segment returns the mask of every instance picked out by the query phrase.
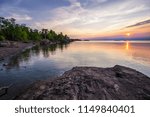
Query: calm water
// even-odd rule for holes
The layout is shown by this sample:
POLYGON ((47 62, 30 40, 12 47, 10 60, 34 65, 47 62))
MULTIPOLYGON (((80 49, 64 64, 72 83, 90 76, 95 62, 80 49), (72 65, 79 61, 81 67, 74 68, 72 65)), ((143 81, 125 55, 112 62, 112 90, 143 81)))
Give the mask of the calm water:
POLYGON ((23 90, 32 83, 38 80, 42 80, 50 78, 53 78, 60 75, 65 71, 70 69, 75 66, 87 66, 108 67, 112 67, 117 64, 127 66, 136 69, 149 76, 150 76, 150 42, 112 42, 96 42, 92 41, 94 42, 76 42, 66 45, 54 45, 50 47, 39 47, 37 46, 27 50, 19 55, 14 57, 9 60, 3 61, 0 62, 0 87, 2 86, 6 86, 12 84, 13 84, 11 88, 8 90, 8 94, 1 97, 0 99, 11 99, 18 93, 23 90), (4 62, 5 63, 9 63, 9 67, 3 67, 4 62))

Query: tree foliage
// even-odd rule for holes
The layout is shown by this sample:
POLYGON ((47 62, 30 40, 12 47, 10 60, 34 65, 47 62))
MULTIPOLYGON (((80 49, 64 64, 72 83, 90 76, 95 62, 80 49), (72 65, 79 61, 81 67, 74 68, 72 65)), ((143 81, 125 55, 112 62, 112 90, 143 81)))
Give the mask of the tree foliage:
POLYGON ((16 41, 21 41, 25 42, 32 41, 39 41, 43 39, 48 39, 53 42, 59 42, 63 43, 65 42, 69 42, 69 37, 67 35, 63 35, 63 33, 58 34, 54 31, 52 30, 44 29, 40 30, 40 31, 36 29, 32 29, 29 27, 28 27, 24 24, 16 24, 16 20, 14 18, 8 19, 6 19, 2 17, 0 17, 0 41, 4 40, 7 39, 5 40, 16 41))

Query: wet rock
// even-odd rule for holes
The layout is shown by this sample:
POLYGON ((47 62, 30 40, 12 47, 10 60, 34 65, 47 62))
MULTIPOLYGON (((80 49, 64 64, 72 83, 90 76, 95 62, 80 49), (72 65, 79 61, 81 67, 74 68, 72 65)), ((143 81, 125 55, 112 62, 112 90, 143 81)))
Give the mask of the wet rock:
POLYGON ((5 42, 0 42, 0 47, 9 47, 10 46, 10 42, 8 41, 3 41, 5 42))
POLYGON ((111 68, 86 67, 74 67, 73 69, 66 72, 61 76, 53 80, 43 81, 38 82, 33 85, 26 90, 26 91, 16 98, 17 99, 33 99, 54 100, 60 100, 58 99, 65 100, 137 100, 150 99, 150 78, 143 74, 133 69, 117 65, 115 67, 111 68))
POLYGON ((3 61, 4 59, 5 58, 0 58, 0 61, 3 61))
POLYGON ((40 43, 40 45, 47 45, 51 42, 47 39, 43 39, 40 43))
POLYGON ((8 66, 8 64, 4 63, 3 65, 4 67, 8 66))
POLYGON ((14 48, 19 48, 19 46, 17 42, 12 42, 14 41, 10 42, 10 46, 11 48, 16 47, 14 48))

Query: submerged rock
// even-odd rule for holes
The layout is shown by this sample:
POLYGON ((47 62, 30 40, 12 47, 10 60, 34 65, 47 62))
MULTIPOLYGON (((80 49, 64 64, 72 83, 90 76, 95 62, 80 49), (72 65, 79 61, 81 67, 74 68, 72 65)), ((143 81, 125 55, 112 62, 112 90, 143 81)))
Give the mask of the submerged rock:
POLYGON ((36 83, 29 88, 23 93, 15 99, 28 99, 35 100, 39 99, 44 100, 93 100, 137 100, 150 99, 150 78, 139 72, 130 68, 125 67, 117 65, 115 67, 111 68, 86 67, 74 67, 73 69, 66 72, 61 76, 53 80, 43 81, 36 83))

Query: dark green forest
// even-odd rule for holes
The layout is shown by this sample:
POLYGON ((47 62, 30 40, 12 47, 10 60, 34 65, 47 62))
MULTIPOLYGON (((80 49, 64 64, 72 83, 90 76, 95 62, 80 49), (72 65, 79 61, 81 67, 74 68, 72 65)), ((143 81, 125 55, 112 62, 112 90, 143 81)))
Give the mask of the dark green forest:
POLYGON ((69 41, 69 37, 68 36, 63 34, 62 32, 58 34, 55 31, 46 29, 39 30, 37 29, 33 29, 29 27, 24 24, 17 24, 15 19, 14 18, 6 19, 4 17, 0 17, 0 41, 6 41, 4 40, 15 41, 19 41, 26 42, 35 41, 39 41, 43 39, 47 39, 53 42, 61 42, 59 43, 67 42, 69 41))

